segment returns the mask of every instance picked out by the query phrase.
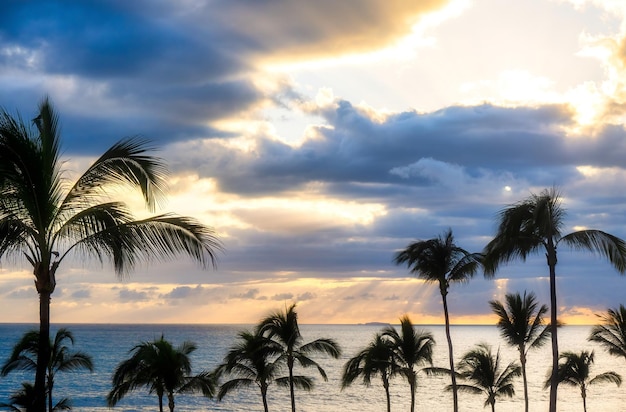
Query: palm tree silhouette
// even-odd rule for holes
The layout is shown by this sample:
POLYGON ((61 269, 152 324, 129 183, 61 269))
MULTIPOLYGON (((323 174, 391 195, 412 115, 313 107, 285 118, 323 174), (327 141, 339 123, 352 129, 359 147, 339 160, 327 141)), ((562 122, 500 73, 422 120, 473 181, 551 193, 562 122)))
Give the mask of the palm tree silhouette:
POLYGON ((32 267, 39 299, 40 319, 38 359, 35 381, 35 412, 45 412, 45 375, 49 357, 50 317, 50 300, 56 286, 56 270, 70 252, 100 261, 111 260, 118 276, 125 276, 140 261, 161 260, 181 254, 188 255, 205 267, 209 262, 215 263, 215 251, 222 248, 212 230, 189 218, 165 214, 134 221, 129 209, 123 202, 113 201, 106 197, 107 188, 126 186, 140 191, 151 212, 164 196, 166 169, 161 159, 148 155, 151 148, 145 139, 127 138, 117 142, 98 159, 72 184, 66 179, 60 154, 60 138, 57 115, 46 97, 39 106, 38 115, 33 121, 36 130, 31 129, 20 117, 14 118, 4 110, 0 111, 0 260, 8 255, 18 259, 25 257, 32 267))
MULTIPOLYGON (((476 345, 476 348, 469 351, 463 356, 458 365, 459 376, 470 383, 458 385, 459 390, 470 393, 488 395, 483 406, 491 405, 492 412, 495 412, 495 406, 496 400, 505 397, 511 397, 515 395, 513 380, 521 374, 521 368, 514 362, 509 363, 504 369, 501 368, 500 361, 500 352, 499 348, 494 358, 490 345, 483 343, 476 345)), ((451 389, 450 385, 447 389, 451 389)))
POLYGON ((550 285, 550 299, 551 317, 550 328, 552 348, 552 365, 549 412, 556 412, 557 398, 557 375, 559 354, 558 350, 557 327, 556 271, 557 259, 557 246, 562 243, 576 250, 588 250, 604 256, 621 273, 626 273, 626 244, 622 239, 599 230, 582 230, 563 235, 562 231, 564 223, 565 211, 561 204, 560 195, 555 188, 543 190, 539 195, 533 194, 528 198, 504 209, 500 212, 498 230, 493 240, 489 242, 484 251, 485 257, 484 262, 485 272, 488 276, 495 274, 500 264, 519 259, 525 260, 528 255, 544 251, 549 269, 550 285))
MULTIPOLYGON (((34 387, 32 383, 28 382, 22 382, 22 388, 10 395, 8 403, 0 402, 0 407, 9 411, 16 412, 26 412, 33 402, 34 398, 34 387)), ((67 410, 71 410, 71 401, 67 398, 62 398, 49 410, 52 412, 67 410)))
POLYGON ((262 320, 257 327, 257 333, 278 342, 282 347, 280 359, 286 363, 289 375, 287 379, 290 391, 292 412, 296 412, 295 403, 295 386, 308 390, 312 389, 312 381, 303 376, 294 376, 293 369, 296 361, 303 367, 315 366, 323 379, 328 380, 324 369, 308 355, 316 352, 326 354, 336 359, 342 354, 339 345, 331 338, 321 338, 303 345, 303 338, 300 332, 295 307, 294 303, 283 312, 279 311, 271 314, 262 320))
POLYGON ((365 349, 361 350, 358 354, 348 360, 344 366, 342 377, 342 390, 351 384, 361 376, 363 381, 366 386, 370 386, 372 377, 380 375, 386 396, 387 412, 391 411, 389 384, 392 376, 396 373, 399 368, 395 357, 393 344, 391 340, 378 333, 365 349))
POLYGON ((602 346, 613 356, 622 357, 626 359, 626 309, 621 303, 618 309, 608 309, 607 313, 599 316, 603 324, 593 326, 588 340, 599 343, 602 346))
POLYGON ((217 398, 221 400, 232 391, 255 384, 260 388, 264 410, 268 412, 267 394, 268 386, 276 380, 281 371, 281 363, 278 358, 282 351, 282 346, 278 343, 259 334, 243 331, 238 334, 240 342, 231 348, 225 357, 223 363, 217 367, 215 374, 219 379, 223 375, 235 377, 221 384, 217 398))
POLYGON ((481 263, 482 255, 477 253, 470 253, 456 245, 451 230, 447 230, 443 235, 433 239, 413 242, 404 249, 396 254, 394 260, 397 265, 406 264, 417 277, 428 282, 438 283, 442 298, 444 314, 446 337, 447 338, 452 385, 454 411, 458 412, 458 396, 456 388, 456 378, 454 370, 453 348, 450 332, 450 325, 447 300, 450 285, 454 283, 466 283, 476 273, 481 263))
POLYGON ((420 371, 415 368, 428 363, 432 366, 432 353, 435 342, 431 333, 420 330, 416 331, 409 317, 405 315, 400 320, 400 334, 394 327, 390 326, 383 329, 382 335, 390 340, 394 356, 394 362, 395 366, 393 372, 398 374, 404 376, 409 384, 411 393, 411 412, 415 411, 415 395, 417 384, 417 373, 420 371))
POLYGON ((549 335, 549 328, 544 324, 543 317, 548 311, 547 305, 542 305, 539 307, 534 293, 525 291, 523 297, 518 293, 505 295, 505 304, 495 300, 489 302, 493 311, 498 317, 497 325, 500 331, 500 335, 508 345, 518 348, 524 387, 525 411, 529 412, 528 383, 527 385, 526 365, 528 350, 540 347, 546 342, 549 335))
MULTIPOLYGON (((55 377, 58 372, 68 372, 83 369, 94 371, 92 359, 89 355, 82 352, 73 352, 64 344, 68 340, 73 346, 74 342, 73 334, 67 328, 60 328, 56 333, 54 341, 50 343, 50 354, 47 367, 46 380, 46 385, 48 405, 48 410, 53 411, 53 392, 55 377)), ((12 371, 19 370, 35 371, 37 367, 37 361, 39 342, 39 331, 34 331, 26 332, 14 347, 9 358, 3 365, 0 371, 0 375, 5 376, 12 371)), ((34 395, 33 387, 24 385, 21 399, 26 399, 27 395, 29 396, 34 395)), ((64 397, 57 405, 57 409, 62 408, 62 405, 67 405, 69 401, 64 397)), ((35 400, 31 396, 30 400, 35 400)))
MULTIPOLYGON (((613 371, 602 373, 590 379, 590 368, 594 361, 594 351, 590 352, 583 350, 580 354, 568 351, 561 353, 559 366, 557 372, 558 383, 560 383, 579 388, 583 402, 583 407, 585 412, 587 411, 586 402, 587 391, 590 385, 601 383, 614 383, 618 386, 621 386, 622 379, 620 375, 613 371)), ((544 388, 548 388, 551 384, 551 379, 546 380, 544 388)))
POLYGON ((161 339, 150 342, 144 341, 134 347, 130 352, 133 356, 121 362, 116 368, 112 380, 113 387, 107 396, 107 403, 109 407, 113 407, 128 393, 140 387, 147 387, 151 393, 157 393, 159 404, 159 411, 163 412, 163 396, 167 397, 170 412, 174 412, 175 404, 174 395, 178 393, 193 393, 200 392, 206 397, 213 398, 215 390, 215 378, 210 372, 202 372, 195 376, 191 376, 191 363, 189 355, 196 350, 196 346, 192 342, 186 341, 176 348, 161 335, 161 339))

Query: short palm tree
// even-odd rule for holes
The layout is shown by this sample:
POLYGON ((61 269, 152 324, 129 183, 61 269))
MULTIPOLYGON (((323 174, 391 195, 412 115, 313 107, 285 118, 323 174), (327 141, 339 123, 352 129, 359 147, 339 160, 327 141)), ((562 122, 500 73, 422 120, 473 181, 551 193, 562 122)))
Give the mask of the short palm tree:
POLYGON ((337 359, 342 354, 339 345, 331 338, 321 338, 303 345, 303 338, 300 331, 294 303, 283 312, 279 311, 271 314, 262 320, 257 327, 257 333, 274 340, 282 346, 282 352, 279 359, 286 363, 288 371, 287 381, 290 389, 291 405, 292 412, 296 412, 295 401, 295 386, 308 390, 312 389, 312 382, 303 376, 295 376, 293 371, 296 360, 301 367, 315 366, 323 379, 327 381, 327 376, 323 368, 311 358, 310 354, 317 352, 325 354, 337 359))
POLYGON ((40 340, 35 382, 35 404, 32 411, 45 412, 45 376, 49 358, 50 314, 50 301, 56 286, 56 272, 61 263, 70 255, 93 258, 101 262, 110 259, 118 276, 127 275, 139 261, 159 260, 186 254, 201 264, 214 263, 215 251, 220 249, 220 244, 212 230, 192 219, 165 214, 135 221, 126 203, 109 199, 106 195, 108 189, 124 186, 139 190, 151 211, 163 199, 166 182, 166 169, 162 160, 150 155, 151 148, 147 141, 139 138, 127 138, 116 143, 101 156, 80 176, 72 183, 63 167, 58 117, 48 99, 44 99, 33 122, 33 129, 19 117, 14 117, 0 109, 0 243, 0 261, 10 256, 19 261, 25 257, 32 267, 40 308, 40 340))
MULTIPOLYGON (((46 383, 48 406, 49 411, 54 410, 53 403, 53 391, 56 374, 60 372, 68 372, 83 369, 94 371, 92 359, 89 355, 82 352, 71 352, 66 343, 68 340, 73 346, 74 342, 73 334, 67 328, 60 328, 56 333, 54 341, 50 343, 50 352, 49 361, 47 366, 46 383)), ((22 370, 35 371, 37 366, 37 361, 39 342, 39 331, 31 331, 24 334, 20 341, 15 345, 9 358, 3 365, 0 374, 5 376, 12 371, 17 370, 22 370)), ((57 405, 56 410, 68 404, 68 400, 64 398, 57 405)), ((30 388, 24 387, 24 393, 35 388, 30 388)), ((34 391, 27 394, 33 395, 34 391)))
POLYGON ((360 377, 366 386, 370 386, 372 377, 380 375, 386 396, 387 412, 391 412, 390 394, 389 387, 390 379, 399 368, 396 359, 393 348, 393 342, 389 339, 378 333, 365 349, 361 350, 358 354, 348 360, 344 366, 342 377, 342 389, 344 389, 360 377))
POLYGON ((383 329, 382 336, 390 340, 394 356, 394 373, 404 376, 409 384, 411 393, 411 412, 415 411, 415 395, 417 384, 417 374, 420 370, 415 368, 427 364, 432 365, 432 355, 435 342, 431 333, 424 331, 415 329, 409 317, 405 315, 400 320, 400 334, 395 328, 390 326, 383 329))
POLYGON ((626 308, 621 303, 618 309, 608 309, 606 313, 599 316, 602 322, 602 324, 593 327, 590 335, 589 340, 598 343, 602 346, 612 355, 626 359, 626 308))
POLYGON ((149 342, 145 341, 135 346, 130 352, 132 356, 122 362, 117 366, 112 379, 113 388, 107 396, 107 403, 109 407, 113 407, 130 392, 141 387, 147 387, 150 393, 156 393, 158 397, 159 411, 163 412, 163 396, 167 397, 170 412, 174 412, 175 404, 174 395, 180 393, 192 393, 201 392, 205 397, 213 398, 215 390, 215 378, 210 372, 202 372, 195 376, 191 376, 191 363, 189 355, 196 350, 195 344, 186 341, 176 348, 161 335, 160 339, 149 342))
POLYGON ((495 406, 496 400, 505 397, 512 397, 515 393, 513 382, 516 377, 520 376, 521 372, 521 368, 514 362, 509 363, 504 369, 501 368, 500 350, 494 356, 489 345, 482 343, 477 345, 475 349, 468 351, 459 362, 458 369, 459 376, 469 383, 458 385, 459 390, 470 393, 481 394, 487 395, 484 406, 491 405, 492 412, 495 412, 495 406))
MULTIPOLYGON (((0 408, 13 412, 26 412, 32 405, 34 398, 34 386, 28 382, 23 382, 21 389, 11 395, 8 403, 0 403, 0 408)), ((65 410, 71 410, 71 401, 67 398, 61 398, 49 411, 54 412, 65 410)))
POLYGON ((233 376, 233 378, 221 384, 217 397, 220 401, 229 393, 242 387, 248 387, 255 384, 259 387, 265 412, 268 412, 267 391, 270 384, 276 380, 281 371, 281 364, 278 357, 282 352, 282 346, 278 343, 259 334, 243 330, 239 335, 239 342, 229 350, 222 364, 218 366, 215 373, 217 378, 225 376, 233 376))
MULTIPOLYGON (((594 352, 582 351, 579 354, 568 351, 561 354, 557 377, 558 377, 558 383, 580 388, 584 411, 587 411, 586 401, 587 391, 590 385, 601 383, 614 383, 618 386, 621 386, 622 379, 620 375, 613 371, 602 373, 590 379, 590 368, 594 361, 594 352)), ((545 388, 547 388, 552 384, 549 378, 545 383, 545 388)))
POLYGON ((539 307, 534 293, 524 293, 521 297, 519 293, 505 295, 505 304, 499 301, 490 301, 489 303, 493 311, 498 317, 497 327, 499 328, 501 337, 505 340, 507 344, 518 349, 523 380, 525 405, 525 412, 529 411, 528 385, 527 381, 526 368, 527 355, 529 350, 540 347, 546 342, 549 335, 549 329, 544 323, 544 316, 548 311, 547 305, 542 305, 539 307))
POLYGON ((565 211, 561 204, 560 195, 555 188, 545 190, 539 194, 533 194, 528 198, 504 209, 500 212, 497 232, 493 240, 489 242, 484 251, 485 258, 483 262, 486 274, 493 275, 501 264, 517 259, 525 260, 529 254, 545 252, 549 269, 550 287, 550 301, 551 315, 550 328, 552 348, 552 365, 549 412, 556 412, 557 398, 557 377, 559 353, 558 349, 557 326, 556 270, 557 260, 557 246, 564 244, 576 250, 586 250, 595 252, 607 258, 612 265, 621 273, 626 273, 626 244, 622 239, 599 230, 582 230, 563 235, 565 211))
POLYGON ((480 266, 482 258, 481 254, 468 252, 455 244, 452 231, 448 230, 442 236, 428 240, 417 241, 410 244, 403 250, 396 254, 394 260, 396 264, 406 264, 411 272, 427 282, 437 283, 442 297, 446 336, 447 340, 452 384, 454 411, 458 412, 458 397, 456 387, 456 377, 454 371, 454 362, 452 341, 450 333, 450 326, 447 297, 451 283, 467 283, 474 275, 480 266))

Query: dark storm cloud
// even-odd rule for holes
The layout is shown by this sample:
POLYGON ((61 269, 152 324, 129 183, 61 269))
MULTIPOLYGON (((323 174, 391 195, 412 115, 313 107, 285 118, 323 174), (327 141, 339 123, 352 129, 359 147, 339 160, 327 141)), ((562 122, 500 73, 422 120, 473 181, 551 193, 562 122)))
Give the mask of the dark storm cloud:
POLYGON ((219 176, 221 190, 243 193, 265 193, 292 189, 313 180, 338 185, 335 194, 348 198, 357 197, 385 198, 406 191, 406 186, 430 186, 436 183, 432 178, 440 178, 419 171, 418 162, 428 159, 462 167, 468 177, 478 179, 489 173, 508 173, 525 177, 532 184, 549 185, 576 175, 574 167, 581 164, 596 165, 610 165, 619 162, 619 156, 626 154, 626 149, 619 139, 625 135, 623 128, 608 129, 594 139, 571 139, 560 129, 571 124, 569 115, 563 107, 547 106, 536 108, 505 108, 488 105, 477 107, 453 107, 430 113, 405 112, 392 116, 382 122, 376 122, 363 112, 346 101, 340 101, 334 109, 323 113, 330 127, 319 127, 318 138, 308 140, 300 146, 294 147, 272 139, 259 137, 254 153, 236 153, 229 149, 214 147, 207 159, 203 156, 192 163, 195 169, 211 176, 219 176), (612 148, 608 159, 602 154, 612 148))

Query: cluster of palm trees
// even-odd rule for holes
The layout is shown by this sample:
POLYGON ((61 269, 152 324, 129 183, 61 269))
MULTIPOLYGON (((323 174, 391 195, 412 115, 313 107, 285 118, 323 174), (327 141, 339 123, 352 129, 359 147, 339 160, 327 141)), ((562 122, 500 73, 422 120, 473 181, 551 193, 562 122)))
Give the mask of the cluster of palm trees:
MULTIPOLYGON (((537 348, 547 342, 550 334, 549 326, 544 323, 543 315, 549 310, 546 305, 538 306, 534 293, 506 294, 505 302, 490 301, 493 312, 498 316, 497 326, 505 343, 519 351, 519 365, 516 361, 503 365, 499 348, 494 355, 490 344, 480 343, 465 353, 454 369, 432 366, 432 353, 435 342, 430 332, 415 329, 407 315, 400 319, 400 334, 392 327, 387 327, 375 335, 369 344, 345 363, 342 376, 342 390, 361 378, 363 385, 370 386, 375 377, 380 376, 386 397, 387 411, 391 412, 390 393, 390 381, 398 375, 408 381, 411 394, 411 411, 414 410, 417 372, 423 372, 427 375, 455 375, 463 381, 447 385, 445 389, 451 392, 456 384, 457 391, 485 395, 484 406, 488 406, 495 412, 496 400, 515 396, 515 379, 521 375, 523 380, 525 409, 529 411, 529 398, 526 371, 526 363, 529 350, 537 348)), ((573 386, 580 389, 585 412, 587 392, 590 385, 601 383, 621 384, 622 377, 614 371, 605 372, 592 377, 589 373, 594 360, 594 351, 583 350, 579 353, 568 351, 560 354, 558 367, 557 384, 573 386)), ((600 344, 612 355, 623 357, 626 352, 626 308, 622 306, 618 309, 609 309, 606 314, 601 316, 602 324, 594 326, 588 340, 600 344)), ((551 384, 551 369, 545 384, 546 390, 551 384)))
MULTIPOLYGON (((216 252, 221 250, 221 243, 212 230, 191 218, 165 214, 137 220, 125 203, 105 197, 107 187, 124 185, 139 190, 151 212, 163 197, 166 179, 165 166, 161 159, 150 155, 151 147, 147 141, 136 138, 123 139, 111 147, 72 184, 65 179, 62 167, 58 118, 47 97, 41 104, 31 126, 4 111, 0 112, 0 259, 25 257, 32 267, 39 303, 40 314, 33 401, 27 410, 41 412, 53 409, 47 403, 47 369, 50 362, 50 301, 56 286, 56 272, 63 261, 73 254, 91 257, 101 262, 111 261, 117 274, 124 277, 140 261, 161 260, 179 255, 187 255, 202 265, 215 264, 216 252)), ((458 412, 458 389, 450 330, 447 296, 452 283, 467 282, 482 267, 486 277, 494 277, 500 265, 540 252, 546 254, 550 281, 550 317, 549 328, 552 350, 552 366, 550 380, 550 412, 556 412, 559 363, 556 281, 557 247, 565 245, 577 250, 589 250, 605 257, 621 273, 626 273, 626 243, 620 238, 599 230, 583 230, 563 235, 565 213, 558 191, 552 187, 500 211, 497 233, 481 253, 470 253, 455 245, 451 230, 438 238, 414 242, 395 256, 395 263, 407 265, 414 274, 423 279, 438 283, 443 304, 454 411, 458 412)), ((295 386, 306 387, 305 381, 292 376, 293 363, 299 361, 304 367, 307 361, 288 351, 284 357, 289 373, 288 383, 292 397, 292 409, 296 410, 293 394, 295 386)), ((278 341, 282 339, 280 325, 269 322, 263 328, 264 336, 278 341)), ((519 351, 523 374, 525 353, 519 351)), ((325 351, 324 347, 313 345, 317 349, 325 351)), ((288 346, 294 343, 283 341, 288 346)))
MULTIPOLYGON (((563 234, 565 211, 561 204, 560 194, 554 187, 530 196, 526 199, 503 209, 499 214, 497 233, 481 253, 470 253, 456 245, 451 230, 435 239, 417 241, 410 244, 403 250, 396 254, 395 260, 396 264, 406 264, 412 273, 425 281, 437 283, 442 297, 446 335, 448 342, 451 382, 451 389, 453 393, 454 412, 458 412, 458 401, 456 375, 454 368, 453 351, 450 335, 447 296, 451 283, 468 282, 482 266, 486 278, 495 276, 500 265, 519 259, 525 260, 529 255, 540 252, 545 253, 549 270, 550 288, 550 313, 549 332, 552 348, 552 367, 550 375, 550 395, 549 412, 556 412, 559 364, 556 281, 557 247, 562 244, 577 250, 585 250, 594 252, 606 258, 622 274, 626 273, 626 241, 603 231, 589 229, 563 234)), ((522 363, 526 354, 520 353, 522 363)))

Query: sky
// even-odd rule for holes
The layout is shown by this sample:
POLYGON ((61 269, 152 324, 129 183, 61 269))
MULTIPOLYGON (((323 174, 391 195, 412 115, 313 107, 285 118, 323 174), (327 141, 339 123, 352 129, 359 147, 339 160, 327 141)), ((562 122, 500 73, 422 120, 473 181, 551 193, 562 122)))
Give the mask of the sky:
MULTIPOLYGON (((102 152, 123 137, 140 136, 150 139, 169 168, 168 202, 159 211, 191 216, 214 228, 224 245, 216 269, 202 269, 185 257, 139 267, 125 279, 116 278, 111 266, 75 258, 64 262, 58 272, 51 314, 53 323, 250 323, 296 302, 300 323, 337 323, 394 322, 407 313, 415 324, 436 324, 444 322, 438 286, 424 283, 393 262, 393 255, 413 241, 434 238, 451 228, 458 246, 478 253, 495 234, 498 211, 547 188, 558 187, 566 211, 565 232, 593 227, 626 238, 626 131, 623 126, 626 101, 626 3, 621 0, 427 0, 416 2, 397 0, 306 0, 62 1, 3 0, 0 15, 0 108, 31 120, 44 96, 49 96, 61 118, 64 163, 68 176, 77 176, 102 152)), ((626 279, 598 256, 560 248, 557 275, 559 316, 566 323, 595 323, 596 314, 623 302, 626 279)), ((488 281, 479 272, 469 283, 450 287, 449 307, 452 324, 494 323, 488 302, 513 292, 533 291, 541 303, 549 303, 548 271, 543 255, 505 265, 488 281)), ((1 261, 0 266, 0 322, 38 322, 38 301, 27 262, 1 261)), ((122 194, 139 217, 148 213, 132 194, 122 194)))

